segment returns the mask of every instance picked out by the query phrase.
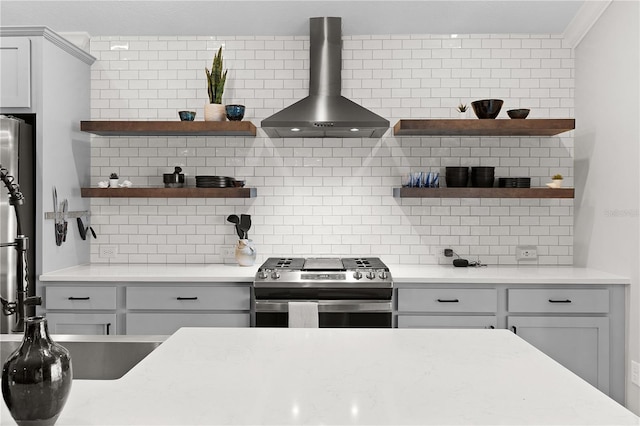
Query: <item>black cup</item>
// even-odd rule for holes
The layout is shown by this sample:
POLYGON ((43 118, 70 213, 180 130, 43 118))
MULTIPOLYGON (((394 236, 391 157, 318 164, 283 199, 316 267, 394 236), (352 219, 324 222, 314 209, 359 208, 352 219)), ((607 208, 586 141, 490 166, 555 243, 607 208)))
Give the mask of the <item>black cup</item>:
POLYGON ((451 167, 446 167, 446 174, 445 178, 447 187, 466 187, 468 182, 469 172, 469 167, 461 167, 453 166, 451 167))
POLYGON ((495 167, 472 167, 471 182, 471 187, 493 187, 495 181, 494 177, 495 167))

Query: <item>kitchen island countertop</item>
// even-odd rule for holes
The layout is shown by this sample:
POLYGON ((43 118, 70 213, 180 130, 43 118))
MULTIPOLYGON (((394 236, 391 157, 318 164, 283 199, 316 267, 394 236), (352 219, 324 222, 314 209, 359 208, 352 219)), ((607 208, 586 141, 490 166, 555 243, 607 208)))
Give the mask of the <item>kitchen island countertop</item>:
MULTIPOLYGON (((387 424, 566 425, 640 425, 638 417, 508 330, 330 329, 182 328, 119 380, 74 380, 69 399, 56 425, 178 425, 219 424, 236 425, 259 424, 387 424)), ((3 403, 1 424, 14 424, 3 403)))
MULTIPOLYGON (((458 268, 448 265, 408 265, 388 264, 395 284, 407 283, 516 284, 630 284, 629 278, 592 269, 567 266, 494 266, 458 268)), ((233 264, 86 264, 55 271, 40 275, 40 281, 59 282, 226 282, 248 283, 252 282, 259 266, 243 267, 233 264)))

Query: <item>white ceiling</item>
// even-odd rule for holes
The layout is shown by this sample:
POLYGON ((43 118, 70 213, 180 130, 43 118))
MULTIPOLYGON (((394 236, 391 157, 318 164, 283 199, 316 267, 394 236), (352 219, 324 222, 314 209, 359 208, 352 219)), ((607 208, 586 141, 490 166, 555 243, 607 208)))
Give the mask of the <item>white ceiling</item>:
POLYGON ((258 0, 111 0, 107 1, 93 0, 0 0, 0 26, 24 25, 31 26, 45 25, 58 32, 85 32, 92 36, 113 35, 308 35, 308 18, 315 16, 339 16, 343 18, 343 33, 347 35, 374 34, 430 34, 543 33, 562 34, 585 1, 581 0, 465 0, 416 0, 340 1, 290 0, 280 1, 258 0))

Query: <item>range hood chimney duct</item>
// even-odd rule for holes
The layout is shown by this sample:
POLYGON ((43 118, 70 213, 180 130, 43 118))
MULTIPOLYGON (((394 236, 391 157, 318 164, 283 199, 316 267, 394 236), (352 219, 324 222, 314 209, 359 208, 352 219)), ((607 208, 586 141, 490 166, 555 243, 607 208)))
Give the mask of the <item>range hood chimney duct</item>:
POLYGON ((341 95, 342 38, 340 17, 321 17, 319 18, 310 18, 310 55, 309 96, 299 101, 262 121, 261 126, 270 137, 360 137, 380 137, 389 129, 389 121, 346 98, 341 95))

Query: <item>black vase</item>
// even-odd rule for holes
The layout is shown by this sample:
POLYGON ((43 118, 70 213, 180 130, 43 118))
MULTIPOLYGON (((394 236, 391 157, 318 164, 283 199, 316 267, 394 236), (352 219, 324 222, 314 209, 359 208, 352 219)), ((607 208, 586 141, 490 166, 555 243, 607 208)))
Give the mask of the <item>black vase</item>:
POLYGON ((62 346, 52 341, 49 335, 46 317, 30 317, 25 320, 25 334, 21 345, 4 363, 2 373, 2 392, 4 400, 13 418, 19 426, 35 426, 54 425, 65 404, 72 385, 72 371, 71 358, 68 350, 62 346))

